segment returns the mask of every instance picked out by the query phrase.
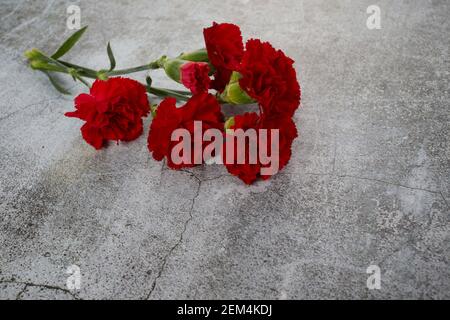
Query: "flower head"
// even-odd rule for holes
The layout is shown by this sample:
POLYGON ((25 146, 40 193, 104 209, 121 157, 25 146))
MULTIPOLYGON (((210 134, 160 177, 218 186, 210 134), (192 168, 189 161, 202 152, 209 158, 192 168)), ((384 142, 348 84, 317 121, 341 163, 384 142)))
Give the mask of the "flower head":
POLYGON ((89 94, 81 94, 75 98, 75 111, 64 113, 69 117, 75 117, 85 121, 81 129, 84 140, 97 149, 101 149, 105 144, 107 140, 126 141, 134 140, 142 134, 143 128, 142 118, 148 115, 150 109, 145 87, 138 82, 128 78, 116 77, 118 78, 111 78, 107 81, 97 80, 93 83, 89 94))
POLYGON ((241 32, 239 27, 233 24, 225 23, 218 24, 214 22, 211 27, 204 29, 204 35, 205 43, 209 59, 215 69, 214 80, 212 83, 212 88, 222 92, 229 81, 232 71, 236 70, 241 61, 244 51, 241 32))
POLYGON ((181 66, 180 71, 180 80, 183 85, 190 90, 193 94, 197 94, 203 92, 207 92, 211 81, 209 77, 209 64, 202 62, 187 62, 181 66))
MULTIPOLYGON (((181 107, 177 108, 175 98, 167 98, 161 102, 156 111, 156 115, 151 124, 148 139, 148 148, 155 160, 160 161, 166 156, 169 168, 178 169, 184 167, 191 167, 195 165, 194 159, 199 158, 203 160, 203 154, 195 154, 195 148, 192 148, 193 152, 190 160, 179 164, 175 164, 171 157, 172 150, 179 142, 170 140, 175 129, 187 129, 193 138, 194 134, 194 121, 202 121, 202 136, 205 131, 212 128, 222 130, 223 128, 223 116, 220 109, 220 106, 214 96, 206 93, 201 93, 192 97, 186 104, 181 107)), ((203 141, 201 152, 210 143, 203 141)), ((195 143, 191 140, 192 145, 195 143)))
MULTIPOLYGON (((250 150, 249 145, 251 144, 257 145, 257 136, 248 139, 245 146, 240 145, 234 140, 233 150, 229 150, 227 146, 224 148, 222 153, 223 161, 229 173, 238 177, 247 184, 252 184, 259 176, 261 167, 260 163, 250 163, 250 150), (240 155, 244 155, 245 163, 239 164, 237 160, 240 155), (229 151, 233 152, 233 158, 230 163, 228 153, 229 151)), ((259 126, 260 118, 257 113, 251 112, 253 113, 247 113, 235 116, 228 129, 235 130, 242 129, 246 134, 248 130, 255 130, 255 134, 259 126)), ((225 141, 226 144, 235 139, 234 132, 230 134, 230 130, 226 130, 225 141)))
MULTIPOLYGON (((291 157, 292 153, 291 149, 293 142, 298 136, 298 132, 295 123, 291 117, 281 116, 277 116, 267 117, 263 116, 261 127, 268 130, 275 129, 279 130, 278 152, 279 156, 279 170, 283 169, 288 163, 291 157)), ((270 178, 270 175, 263 175, 262 178, 266 179, 270 178)), ((268 140, 266 145, 270 146, 270 140, 268 140)), ((270 150, 270 147, 267 148, 270 150)))
POLYGON ((288 57, 280 50, 276 50, 267 42, 262 42, 253 38, 246 43, 246 50, 243 56, 239 71, 242 76, 239 82, 242 89, 246 91, 249 96, 257 101, 261 106, 265 115, 272 115, 276 116, 283 115, 291 117, 299 106, 301 93, 300 88, 293 65, 294 61, 288 57))
POLYGON ((247 184, 251 184, 259 178, 264 179, 268 179, 274 174, 283 168, 289 161, 291 157, 291 147, 294 140, 297 136, 297 131, 294 121, 289 117, 276 117, 270 118, 262 117, 253 112, 235 116, 228 128, 235 130, 230 134, 230 130, 226 130, 226 143, 235 138, 235 134, 238 129, 242 129, 244 133, 248 138, 244 146, 238 145, 237 141, 234 141, 234 159, 230 162, 227 158, 227 147, 224 148, 223 161, 229 173, 239 177, 243 181, 247 184), (256 153, 260 156, 260 147, 272 156, 276 156, 278 164, 275 170, 272 169, 272 163, 264 163, 254 154, 256 161, 251 161, 251 152, 256 153), (274 129, 278 130, 278 141, 272 141, 272 135, 270 131, 274 129), (240 155, 244 155, 245 163, 239 163, 238 159, 240 155), (255 134, 254 136, 247 134, 249 130, 254 130, 255 134), (257 149, 251 150, 252 143, 257 145, 257 149), (263 135, 261 129, 267 129, 267 134, 263 135), (264 172, 261 170, 265 168, 264 172))

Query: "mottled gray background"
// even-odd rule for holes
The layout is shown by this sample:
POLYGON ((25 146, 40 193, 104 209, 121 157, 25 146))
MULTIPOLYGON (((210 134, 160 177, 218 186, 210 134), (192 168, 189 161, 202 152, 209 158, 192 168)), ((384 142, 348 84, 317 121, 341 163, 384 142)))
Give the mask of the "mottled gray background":
MULTIPOLYGON (((34 1, 0 0, 0 299, 70 298, 92 299, 229 298, 293 299, 302 298, 390 298, 450 298, 449 237, 450 168, 449 149, 450 1, 385 1, 255 1, 251 0, 203 1, 192 0, 172 1, 34 1), (151 159, 146 149, 147 119, 145 135, 131 143, 116 144, 97 152, 80 137, 81 121, 64 117, 62 113, 73 109, 72 100, 56 93, 43 74, 29 70, 23 57, 23 51, 34 46, 51 53, 72 31, 66 29, 66 7, 73 3, 81 5, 82 23, 91 27, 67 58, 96 68, 108 66, 105 47, 110 39, 120 68, 143 64, 166 53, 173 55, 202 46, 202 28, 214 21, 239 23, 245 38, 256 37, 268 40, 294 58, 303 91, 302 108, 294 116, 300 132, 290 164, 273 179, 248 187, 220 166, 205 166, 182 172, 171 171, 151 159), (76 263, 82 270, 81 290, 72 292, 66 289, 66 267, 76 263), (380 266, 382 274, 381 290, 368 290, 366 268, 373 263, 380 266), (368 30, 366 8, 373 3, 381 8, 381 30, 368 30)), ((153 78, 162 86, 169 84, 160 72, 153 78)), ((67 80, 74 94, 85 89, 67 80)))

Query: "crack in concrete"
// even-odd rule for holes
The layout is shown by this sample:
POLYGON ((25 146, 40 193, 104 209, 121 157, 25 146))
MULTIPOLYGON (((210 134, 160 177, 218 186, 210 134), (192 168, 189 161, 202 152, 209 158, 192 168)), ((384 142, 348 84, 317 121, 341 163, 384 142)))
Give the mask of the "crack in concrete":
POLYGON ((21 300, 22 294, 25 293, 25 292, 28 288, 29 287, 28 284, 25 284, 23 288, 16 296, 16 300, 21 300))
POLYGON ((306 175, 325 176, 329 176, 339 178, 348 178, 361 180, 370 181, 386 184, 413 190, 417 190, 427 192, 434 194, 438 194, 442 196, 443 197, 445 202, 446 202, 444 197, 441 191, 432 190, 418 187, 413 187, 389 181, 387 181, 379 179, 349 175, 339 175, 332 173, 319 173, 307 172, 306 175))
POLYGON ((195 202, 200 192, 202 180, 198 178, 195 174, 188 171, 180 170, 184 172, 188 173, 198 181, 197 189, 195 194, 191 201, 191 207, 190 205, 189 215, 188 219, 184 223, 183 229, 178 240, 172 248, 168 252, 164 257, 162 264, 153 282, 149 292, 146 297, 146 301, 150 299, 156 287, 157 282, 162 275, 165 269, 169 259, 175 250, 181 245, 184 240, 184 237, 187 230, 188 225, 193 218, 193 211, 195 206, 195 202))
POLYGON ((442 192, 443 191, 439 192, 443 200, 447 207, 447 209, 449 209, 450 211, 450 207, 447 201, 447 200, 442 192))
POLYGON ((44 104, 39 112, 42 112, 43 107, 47 106, 47 102, 48 103, 52 101, 57 100, 61 97, 56 97, 47 99, 37 102, 30 104, 24 105, 26 106, 21 107, 14 111, 2 117, 0 117, 0 121, 2 121, 11 117, 17 114, 26 109, 37 105, 44 104))
POLYGON ((44 284, 38 284, 30 282, 21 281, 17 281, 17 280, 12 279, 10 280, 0 280, 0 284, 17 284, 24 285, 23 289, 17 294, 16 299, 16 300, 20 300, 21 297, 29 287, 36 287, 50 290, 54 290, 63 292, 70 295, 71 296, 76 300, 83 300, 75 294, 70 291, 70 290, 62 288, 57 286, 44 284))
POLYGON ((198 176, 193 172, 186 169, 181 169, 178 171, 183 172, 189 174, 195 178, 198 181, 202 183, 203 182, 211 181, 219 179, 225 177, 233 177, 232 175, 228 174, 222 174, 214 177, 203 179, 198 176))
POLYGON ((393 182, 372 178, 362 177, 350 175, 336 175, 337 177, 342 178, 352 178, 362 180, 377 182, 392 185, 399 187, 407 188, 407 189, 423 191, 435 194, 439 194, 441 192, 432 190, 416 187, 412 187, 393 182))
POLYGON ((3 16, 0 17, 1 20, 4 21, 8 18, 16 13, 19 8, 21 8, 22 4, 26 1, 22 1, 20 2, 15 6, 13 10, 3 16))
POLYGON ((392 252, 388 253, 381 258, 377 264, 381 267, 385 265, 389 259, 395 255, 399 252, 403 250, 407 247, 409 247, 415 252, 420 255, 420 254, 417 249, 416 244, 414 241, 415 239, 411 237, 406 240, 398 245, 392 252))
POLYGON ((167 160, 163 159, 161 167, 160 176, 159 182, 159 186, 160 188, 163 180, 163 176, 165 169, 165 161, 167 160))
POLYGON ((50 0, 47 4, 43 11, 39 14, 34 16, 34 17, 23 22, 22 22, 6 32, 0 39, 3 41, 12 34, 13 34, 17 31, 19 31, 28 26, 39 20, 40 17, 47 15, 47 14, 51 8, 52 8, 55 1, 54 0, 50 0))
POLYGON ((337 139, 336 128, 335 126, 334 133, 334 149, 333 154, 332 169, 332 173, 336 172, 335 171, 336 162, 337 152, 337 139))

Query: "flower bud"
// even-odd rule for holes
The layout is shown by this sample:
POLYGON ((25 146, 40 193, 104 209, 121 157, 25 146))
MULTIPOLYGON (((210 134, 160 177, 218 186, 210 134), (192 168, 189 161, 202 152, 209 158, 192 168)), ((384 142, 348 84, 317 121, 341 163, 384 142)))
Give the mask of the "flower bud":
POLYGON ((194 51, 185 53, 183 53, 177 58, 184 60, 196 62, 209 62, 208 54, 205 48, 194 51))
POLYGON ((31 60, 35 60, 40 59, 44 56, 45 56, 42 52, 35 48, 34 48, 30 50, 28 50, 24 53, 26 54, 24 54, 27 59, 31 60))
POLYGON ((180 80, 183 85, 190 90, 193 94, 197 94, 201 92, 208 92, 210 85, 211 79, 210 81, 209 72, 210 69, 208 64, 204 62, 187 62, 181 66, 180 71, 180 80))
POLYGON ((62 70, 62 68, 58 66, 50 64, 47 63, 47 62, 40 60, 31 60, 30 63, 31 68, 35 70, 43 70, 50 71, 61 72, 62 70))
POLYGON ((40 60, 31 60, 30 63, 31 68, 34 69, 38 70, 41 69, 46 69, 50 66, 45 62, 40 60))
POLYGON ((63 70, 65 69, 60 66, 54 64, 51 59, 50 59, 43 53, 39 50, 34 48, 33 49, 26 51, 24 55, 29 61, 30 66, 32 69, 39 70, 53 71, 60 72, 65 71, 63 70))
POLYGON ((178 59, 166 59, 163 64, 163 67, 167 75, 173 80, 184 85, 187 88, 194 94, 202 92, 207 92, 209 88, 210 80, 209 75, 210 69, 208 63, 204 62, 196 62, 183 60, 176 58, 178 59))

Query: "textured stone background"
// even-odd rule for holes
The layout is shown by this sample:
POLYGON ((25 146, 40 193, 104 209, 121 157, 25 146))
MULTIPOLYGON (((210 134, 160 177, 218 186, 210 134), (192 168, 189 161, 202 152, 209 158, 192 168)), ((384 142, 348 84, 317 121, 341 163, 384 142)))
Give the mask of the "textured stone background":
MULTIPOLYGON (((183 298, 346 298, 450 298, 449 150, 450 1, 324 1, 238 1, 122 1, 34 1, 0 0, 0 298, 19 299, 50 298, 134 298, 138 299, 183 298), (51 52, 72 32, 66 29, 66 7, 73 3, 81 5, 83 25, 91 26, 85 37, 69 55, 70 60, 94 67, 107 66, 106 43, 110 39, 120 68, 146 63, 165 53, 175 55, 184 50, 202 47, 202 28, 214 21, 239 23, 246 38, 257 37, 270 41, 295 59, 303 91, 302 107, 295 117, 301 136, 294 144, 294 156, 285 170, 269 181, 248 187, 217 165, 180 172, 172 172, 151 159, 146 149, 146 136, 97 152, 80 139, 81 122, 62 115, 73 108, 71 98, 58 95, 43 75, 27 68, 22 53, 33 46, 51 52), (66 289, 66 268, 74 263, 82 269, 82 290, 71 292, 66 289), (373 263, 379 265, 383 274, 381 291, 366 289, 366 268, 373 263), (382 30, 368 30, 366 8, 375 3, 382 9, 382 30)), ((84 89, 67 81, 74 94, 84 89)), ((154 78, 162 86, 168 84, 159 73, 154 78)))

